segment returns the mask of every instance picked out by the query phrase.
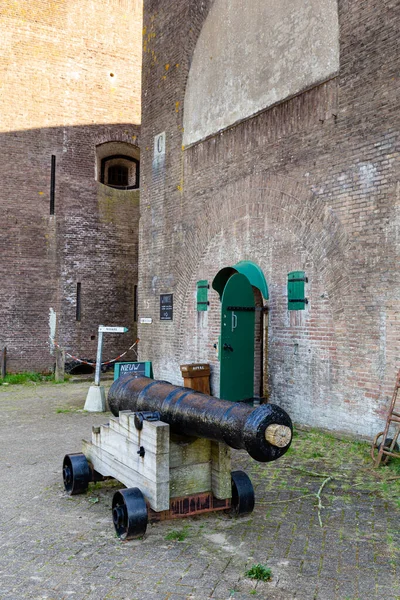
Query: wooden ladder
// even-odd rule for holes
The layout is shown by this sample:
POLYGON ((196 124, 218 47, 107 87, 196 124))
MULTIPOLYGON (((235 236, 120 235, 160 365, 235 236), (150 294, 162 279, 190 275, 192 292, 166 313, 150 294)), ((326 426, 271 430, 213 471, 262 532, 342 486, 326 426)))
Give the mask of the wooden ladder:
POLYGON ((371 455, 374 462, 374 466, 378 467, 382 461, 384 464, 387 462, 390 456, 400 458, 400 452, 396 450, 397 446, 397 440, 400 434, 400 414, 399 409, 395 410, 396 406, 397 398, 400 387, 400 369, 397 374, 397 375, 392 398, 386 421, 386 425, 384 431, 378 433, 374 439, 371 450, 371 455), (393 438, 389 440, 387 445, 385 444, 390 426, 395 423, 395 430, 393 438), (381 436, 382 439, 379 443, 378 441, 381 436), (375 456, 377 448, 378 450, 377 456, 375 456), (386 457, 381 461, 384 455, 386 457))

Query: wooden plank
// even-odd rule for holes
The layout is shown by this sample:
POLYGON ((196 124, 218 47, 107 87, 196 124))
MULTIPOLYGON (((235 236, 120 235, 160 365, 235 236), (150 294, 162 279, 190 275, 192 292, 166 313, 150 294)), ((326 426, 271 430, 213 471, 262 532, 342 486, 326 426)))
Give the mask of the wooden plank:
POLYGON ((147 449, 153 452, 158 452, 162 453, 169 452, 170 441, 169 430, 169 425, 161 421, 144 421, 142 430, 138 431, 134 424, 134 413, 128 411, 120 412, 119 418, 115 417, 111 417, 109 423, 109 428, 127 437, 126 438, 139 447, 143 445, 147 449), (163 428, 163 433, 160 432, 163 428))
POLYGON ((212 468, 211 473, 211 479, 212 491, 215 497, 219 499, 224 499, 231 498, 231 449, 225 444, 216 442, 212 442, 211 449, 212 468))
POLYGON ((111 428, 111 420, 109 425, 101 425, 99 434, 97 428, 92 433, 92 444, 104 450, 116 458, 120 463, 142 475, 154 482, 169 482, 169 453, 165 452, 157 451, 157 448, 165 449, 165 437, 168 437, 169 429, 168 425, 160 422, 145 423, 151 427, 143 427, 140 445, 131 441, 123 432, 125 430, 118 431, 111 428), (150 450, 147 441, 147 433, 151 433, 152 448, 156 451, 150 450), (140 447, 144 447, 144 457, 138 454, 140 447))
POLYGON ((55 353, 56 357, 55 370, 55 382, 64 382, 65 376, 65 352, 64 350, 60 348, 56 348, 55 353))
POLYGON ((206 439, 183 436, 171 435, 170 440, 170 468, 188 465, 208 462, 211 458, 211 441, 206 439))
POLYGON ((82 450, 88 461, 92 463, 94 469, 103 475, 113 477, 129 488, 134 487, 138 487, 142 492, 152 509, 156 511, 169 510, 169 482, 155 482, 148 479, 148 478, 123 464, 111 454, 103 449, 83 440, 82 450))
POLYGON ((208 491, 211 491, 211 463, 209 462, 200 464, 178 467, 170 469, 170 491, 171 497, 183 496, 192 494, 196 494, 208 491))
POLYGON ((0 375, 2 379, 4 379, 6 375, 6 365, 7 351, 7 347, 4 347, 1 352, 0 359, 0 375))

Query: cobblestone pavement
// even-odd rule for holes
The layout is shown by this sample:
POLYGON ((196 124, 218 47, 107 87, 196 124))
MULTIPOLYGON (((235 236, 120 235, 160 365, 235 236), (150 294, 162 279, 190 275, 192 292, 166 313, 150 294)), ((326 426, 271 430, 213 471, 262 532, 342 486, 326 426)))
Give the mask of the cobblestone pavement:
POLYGON ((252 516, 236 519, 220 514, 150 525, 144 540, 122 542, 115 536, 110 510, 113 493, 121 485, 112 481, 91 485, 86 495, 69 497, 63 491, 61 468, 63 454, 80 451, 81 439, 90 437, 91 427, 107 421, 107 415, 81 412, 89 383, 0 387, 0 596, 2 600, 32 599, 197 600, 258 599, 269 600, 351 600, 400 599, 398 507, 356 482, 359 454, 351 454, 345 442, 334 441, 332 445, 339 452, 347 480, 325 480, 335 467, 324 462, 324 457, 313 447, 310 455, 314 462, 302 462, 303 456, 296 454, 296 444, 307 444, 307 433, 299 432, 293 443, 294 450, 274 464, 257 464, 241 452, 234 453, 234 466, 245 469, 251 477, 256 490, 256 507, 252 516), (258 582, 245 577, 245 572, 258 562, 272 569, 271 582, 258 582), (179 529, 182 541, 168 540, 168 533, 179 529), (309 472, 310 463, 322 474, 322 479, 309 472), (318 493, 324 507, 317 511, 318 493))

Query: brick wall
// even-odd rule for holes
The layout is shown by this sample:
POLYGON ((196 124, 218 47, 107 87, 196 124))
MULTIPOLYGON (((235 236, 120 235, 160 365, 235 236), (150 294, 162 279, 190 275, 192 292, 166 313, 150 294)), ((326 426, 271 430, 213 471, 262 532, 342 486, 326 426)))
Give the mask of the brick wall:
POLYGON ((105 336, 104 358, 113 358, 128 347, 136 336, 136 325, 133 321, 134 289, 137 279, 139 192, 112 189, 96 181, 96 145, 113 140, 140 146, 141 3, 137 0, 77 1, 58 0, 50 3, 44 0, 11 2, 2 2, 0 37, 2 45, 0 111, 1 193, 2 233, 1 237, 0 346, 8 346, 8 370, 50 370, 54 362, 54 340, 78 357, 96 358, 97 328, 100 323, 127 325, 131 332, 123 336, 105 336), (55 198, 54 215, 50 215, 51 157, 55 157, 55 198), (76 321, 77 283, 81 283, 81 321, 76 321))
POLYGON ((153 323, 139 326, 142 359, 154 360, 155 376, 181 383, 179 364, 186 362, 211 362, 213 393, 218 393, 219 366, 213 345, 219 335, 219 297, 211 290, 209 312, 197 313, 195 307, 196 280, 212 280, 219 269, 247 258, 261 266, 269 286, 268 346, 265 350, 264 375, 270 400, 283 406, 298 422, 368 435, 378 432, 392 389, 400 353, 398 260, 399 253, 398 120, 395 97, 397 88, 399 5, 392 0, 339 1, 340 65, 338 75, 189 147, 182 147, 182 130, 186 83, 195 46, 211 2, 192 3, 144 0, 143 102, 140 273, 140 316, 152 317, 153 323), (287 272, 303 269, 309 281, 305 289, 309 302, 305 311, 288 312, 286 292, 287 272), (159 322, 159 293, 174 293, 174 322, 159 322), (154 160, 154 136, 166 131, 166 152, 162 161, 154 160))

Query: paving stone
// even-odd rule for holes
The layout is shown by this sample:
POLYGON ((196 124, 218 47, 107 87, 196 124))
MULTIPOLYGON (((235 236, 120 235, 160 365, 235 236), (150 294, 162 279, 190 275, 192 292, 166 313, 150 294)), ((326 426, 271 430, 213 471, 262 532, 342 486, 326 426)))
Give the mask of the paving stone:
MULTIPOLYGON (((87 384, 64 385, 54 386, 50 384, 36 387, 9 386, 6 398, 0 389, 0 600, 36 599, 41 600, 186 600, 249 600, 253 598, 265 600, 376 600, 397 600, 400 595, 399 562, 400 533, 398 529, 399 510, 387 506, 379 498, 358 494, 350 495, 349 504, 338 498, 322 510, 323 528, 319 525, 314 496, 292 501, 301 491, 278 490, 274 464, 268 467, 272 481, 264 479, 265 469, 240 452, 233 452, 234 467, 248 471, 254 482, 257 492, 255 512, 250 516, 237 520, 218 514, 150 525, 144 539, 123 543, 115 536, 110 509, 115 488, 104 485, 89 488, 87 495, 69 497, 63 491, 61 468, 64 453, 80 451, 82 438, 90 437, 91 427, 106 422, 109 415, 77 412, 85 403, 87 384), (272 570, 272 581, 267 583, 253 581, 245 577, 245 572, 256 563, 267 564, 272 570), (166 533, 184 526, 188 534, 183 542, 165 541, 166 533), (62 406, 77 409, 67 413, 55 412, 62 406)), ((293 485, 317 492, 321 483, 296 476, 288 469, 280 469, 279 476, 285 486, 293 485)))

